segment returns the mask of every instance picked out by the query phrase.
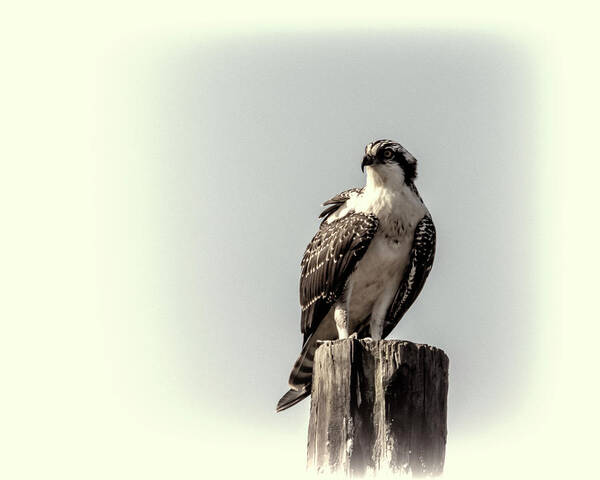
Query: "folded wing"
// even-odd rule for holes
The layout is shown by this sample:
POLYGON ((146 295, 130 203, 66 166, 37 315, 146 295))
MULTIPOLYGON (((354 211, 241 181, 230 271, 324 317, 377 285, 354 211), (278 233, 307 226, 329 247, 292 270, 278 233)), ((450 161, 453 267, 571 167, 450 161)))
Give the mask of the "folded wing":
POLYGON ((301 330, 304 335, 304 344, 308 340, 337 299, 341 296, 350 275, 366 251, 378 227, 378 218, 371 214, 351 213, 330 223, 324 223, 307 247, 301 265, 300 291, 301 317, 301 330))
POLYGON ((384 325, 383 334, 384 338, 390 333, 413 303, 421 291, 426 280, 431 270, 435 255, 436 231, 431 217, 427 215, 418 223, 414 234, 409 263, 404 273, 403 277, 392 304, 388 310, 384 325))

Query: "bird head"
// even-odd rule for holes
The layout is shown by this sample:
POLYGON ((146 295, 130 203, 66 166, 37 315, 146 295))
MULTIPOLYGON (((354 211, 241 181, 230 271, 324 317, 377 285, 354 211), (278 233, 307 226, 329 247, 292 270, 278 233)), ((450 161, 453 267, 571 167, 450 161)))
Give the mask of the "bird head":
POLYGON ((365 148, 365 154, 360 168, 364 171, 365 167, 369 167, 378 175, 384 177, 397 177, 401 175, 405 183, 410 183, 417 177, 417 161, 403 146, 398 143, 391 140, 382 139, 368 144, 365 148))

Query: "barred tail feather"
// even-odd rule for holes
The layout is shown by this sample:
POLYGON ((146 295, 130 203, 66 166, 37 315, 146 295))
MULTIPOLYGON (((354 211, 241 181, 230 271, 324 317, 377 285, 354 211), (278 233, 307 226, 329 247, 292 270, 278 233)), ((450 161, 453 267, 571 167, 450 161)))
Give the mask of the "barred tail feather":
POLYGON ((288 381, 290 387, 295 390, 301 390, 312 383, 312 376, 315 352, 317 347, 316 341, 312 338, 309 339, 304 346, 300 355, 296 361, 293 368, 288 381))
POLYGON ((302 390, 298 391, 291 389, 285 394, 282 397, 277 404, 276 411, 280 412, 296 404, 311 394, 310 384, 308 385, 306 390, 302 390))
POLYGON ((318 345, 314 338, 309 338, 305 344, 299 357, 295 363, 289 378, 289 385, 291 388, 279 401, 277 405, 277 412, 284 410, 294 405, 311 394, 311 390, 313 369, 315 352, 318 345))

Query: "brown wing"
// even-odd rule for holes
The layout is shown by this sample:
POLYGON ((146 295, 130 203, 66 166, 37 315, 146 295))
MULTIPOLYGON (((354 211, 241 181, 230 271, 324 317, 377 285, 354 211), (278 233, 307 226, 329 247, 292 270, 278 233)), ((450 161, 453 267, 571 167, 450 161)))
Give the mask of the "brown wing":
POLYGON ((388 311, 384 324, 383 337, 385 338, 390 333, 413 303, 421 291, 432 267, 435 255, 436 235, 436 231, 431 217, 427 215, 418 223, 414 234, 412 247, 410 255, 410 260, 394 299, 388 311))
POLYGON ((323 224, 306 249, 301 265, 300 292, 300 302, 302 310, 301 321, 301 330, 304 335, 304 343, 316 329, 333 304, 341 295, 345 287, 348 278, 364 254, 378 227, 378 218, 372 214, 352 213, 330 223, 323 224))
POLYGON ((329 216, 335 212, 354 194, 360 194, 363 190, 363 188, 353 188, 340 193, 323 203, 324 209, 318 217, 323 219, 321 224, 322 226, 329 216))

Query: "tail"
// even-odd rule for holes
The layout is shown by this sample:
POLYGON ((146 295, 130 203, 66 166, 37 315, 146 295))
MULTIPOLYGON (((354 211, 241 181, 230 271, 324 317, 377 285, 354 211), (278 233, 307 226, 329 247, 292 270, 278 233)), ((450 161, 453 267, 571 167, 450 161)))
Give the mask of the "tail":
POLYGON ((280 412, 298 403, 302 400, 310 395, 311 391, 310 384, 306 388, 298 391, 291 389, 285 394, 282 397, 277 404, 276 411, 280 412))
POLYGON ((288 382, 290 387, 295 390, 302 390, 306 385, 310 385, 312 382, 312 375, 314 363, 314 358, 317 347, 317 340, 311 336, 307 340, 303 347, 300 355, 296 361, 291 372, 288 382))
POLYGON ((294 405, 311 394, 312 374, 314 362, 314 357, 317 346, 316 340, 311 337, 306 342, 299 357, 295 363, 289 378, 289 384, 291 388, 279 401, 277 405, 277 412, 284 410, 294 405))

